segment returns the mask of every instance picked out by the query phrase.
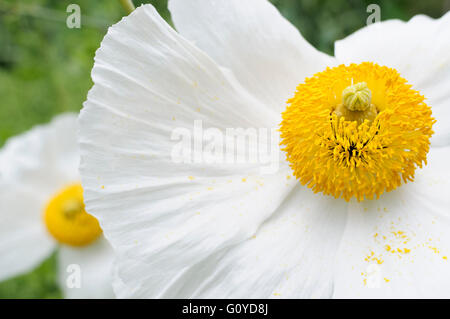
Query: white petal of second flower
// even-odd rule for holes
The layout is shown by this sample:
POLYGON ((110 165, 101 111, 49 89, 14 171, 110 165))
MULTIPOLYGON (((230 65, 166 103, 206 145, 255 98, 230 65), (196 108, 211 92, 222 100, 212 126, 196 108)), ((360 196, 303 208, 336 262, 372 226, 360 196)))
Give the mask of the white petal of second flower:
POLYGON ((335 55, 340 63, 355 63, 370 61, 391 67, 396 68, 405 79, 426 98, 426 102, 432 109, 433 115, 438 121, 433 127, 435 134, 432 138, 432 145, 441 146, 450 145, 450 94, 450 40, 450 11, 442 17, 435 20, 422 15, 416 16, 406 23, 398 20, 390 20, 373 24, 358 31, 346 38, 335 43, 335 55))
POLYGON ((17 275, 30 271, 37 266, 49 256, 53 251, 55 247, 54 241, 47 233, 42 217, 43 202, 41 197, 29 191, 24 190, 16 185, 9 183, 4 185, 0 180, 0 281, 5 280, 17 275))
POLYGON ((286 108, 286 101, 294 95, 297 86, 306 78, 334 63, 334 58, 318 51, 303 38, 297 29, 286 20, 269 1, 263 0, 195 0, 191 1, 179 0, 170 0, 169 6, 175 26, 180 33, 188 39, 193 40, 195 44, 206 52, 221 65, 231 69, 240 82, 257 98, 262 102, 268 104, 277 116, 286 108))
POLYGON ((50 200, 51 196, 69 183, 73 183, 79 181, 78 167, 79 163, 79 152, 77 140, 77 115, 73 113, 66 113, 55 117, 49 124, 39 125, 29 131, 8 140, 3 148, 0 152, 0 178, 7 183, 13 183, 18 185, 22 188, 35 193, 43 197, 45 201, 50 200))
POLYGON ((68 299, 115 298, 112 288, 112 282, 114 253, 107 240, 102 237, 95 242, 85 247, 79 248, 75 248, 63 245, 60 246, 58 255, 59 279, 60 287, 64 293, 64 297, 68 299))
POLYGON ((78 168, 79 157, 76 136, 76 114, 64 114, 56 117, 50 124, 38 126, 23 134, 10 138, 0 152, 0 280, 31 270, 46 258, 54 250, 54 242, 47 232, 43 220, 45 206, 55 192, 68 184, 79 181, 78 168))

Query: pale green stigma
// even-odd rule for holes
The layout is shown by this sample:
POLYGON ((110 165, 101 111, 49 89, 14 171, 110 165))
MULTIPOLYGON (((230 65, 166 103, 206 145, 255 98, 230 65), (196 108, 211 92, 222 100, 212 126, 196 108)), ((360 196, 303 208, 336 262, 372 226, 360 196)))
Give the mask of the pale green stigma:
POLYGON ((68 218, 72 218, 77 214, 84 211, 84 207, 83 203, 79 200, 75 199, 71 199, 64 203, 62 210, 63 214, 68 218))
POLYGON ((343 104, 348 110, 353 111, 365 111, 371 106, 371 102, 372 94, 370 90, 365 82, 360 82, 349 86, 342 91, 342 98, 343 104))

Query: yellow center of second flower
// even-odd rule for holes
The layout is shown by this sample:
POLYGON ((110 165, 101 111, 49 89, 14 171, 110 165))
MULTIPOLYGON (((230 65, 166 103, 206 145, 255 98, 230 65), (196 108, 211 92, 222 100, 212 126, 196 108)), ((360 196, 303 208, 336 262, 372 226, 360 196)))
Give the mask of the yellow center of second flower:
POLYGON ((49 232, 58 242, 73 246, 84 246, 89 244, 96 240, 101 235, 102 231, 96 218, 86 212, 83 200, 83 190, 80 184, 73 184, 63 189, 52 198, 47 205, 44 215, 44 221, 49 232))
POLYGON ((422 167, 428 153, 434 120, 431 115, 431 110, 424 102, 424 97, 410 87, 395 69, 367 62, 362 64, 341 65, 316 74, 298 86, 295 96, 289 100, 287 108, 282 115, 281 132, 282 144, 294 174, 300 182, 318 192, 349 200, 354 196, 359 200, 378 198, 383 192, 393 190, 404 182, 413 181, 416 167, 422 167))

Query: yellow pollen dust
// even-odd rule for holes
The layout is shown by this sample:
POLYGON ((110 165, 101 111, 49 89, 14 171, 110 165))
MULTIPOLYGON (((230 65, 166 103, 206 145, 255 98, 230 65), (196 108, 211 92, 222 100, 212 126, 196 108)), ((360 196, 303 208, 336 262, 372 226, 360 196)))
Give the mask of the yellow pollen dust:
POLYGON ((431 110, 424 102, 424 97, 403 79, 395 69, 368 62, 358 64, 342 65, 319 72, 298 86, 294 97, 288 100, 288 105, 282 116, 280 128, 283 148, 294 174, 301 184, 306 185, 314 191, 349 200, 353 197, 359 200, 378 198, 382 193, 390 191, 409 181, 413 181, 415 169, 425 164, 435 121, 432 117, 431 110))
POLYGON ((49 202, 46 207, 44 215, 44 221, 49 232, 58 242, 69 245, 78 247, 87 245, 93 242, 101 235, 102 231, 96 218, 86 212, 83 200, 83 190, 81 184, 74 184, 65 188, 54 196, 49 202))

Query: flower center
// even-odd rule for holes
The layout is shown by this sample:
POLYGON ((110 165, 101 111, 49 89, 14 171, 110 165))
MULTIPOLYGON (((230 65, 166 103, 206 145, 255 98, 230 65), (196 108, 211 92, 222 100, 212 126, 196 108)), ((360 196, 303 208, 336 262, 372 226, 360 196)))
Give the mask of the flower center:
POLYGON ((101 235, 102 231, 96 218, 86 212, 83 200, 83 190, 80 184, 74 184, 63 189, 52 198, 47 205, 44 215, 44 221, 49 232, 58 242, 73 246, 84 246, 89 244, 96 240, 101 235))
POLYGON ((294 97, 289 100, 280 128, 283 148, 294 174, 300 182, 318 192, 350 200, 353 196, 359 200, 378 198, 383 192, 393 190, 405 182, 414 180, 415 167, 421 167, 426 161, 434 120, 431 115, 431 110, 424 102, 424 97, 410 87, 395 69, 367 62, 359 64, 343 65, 320 72, 299 85, 294 97))

